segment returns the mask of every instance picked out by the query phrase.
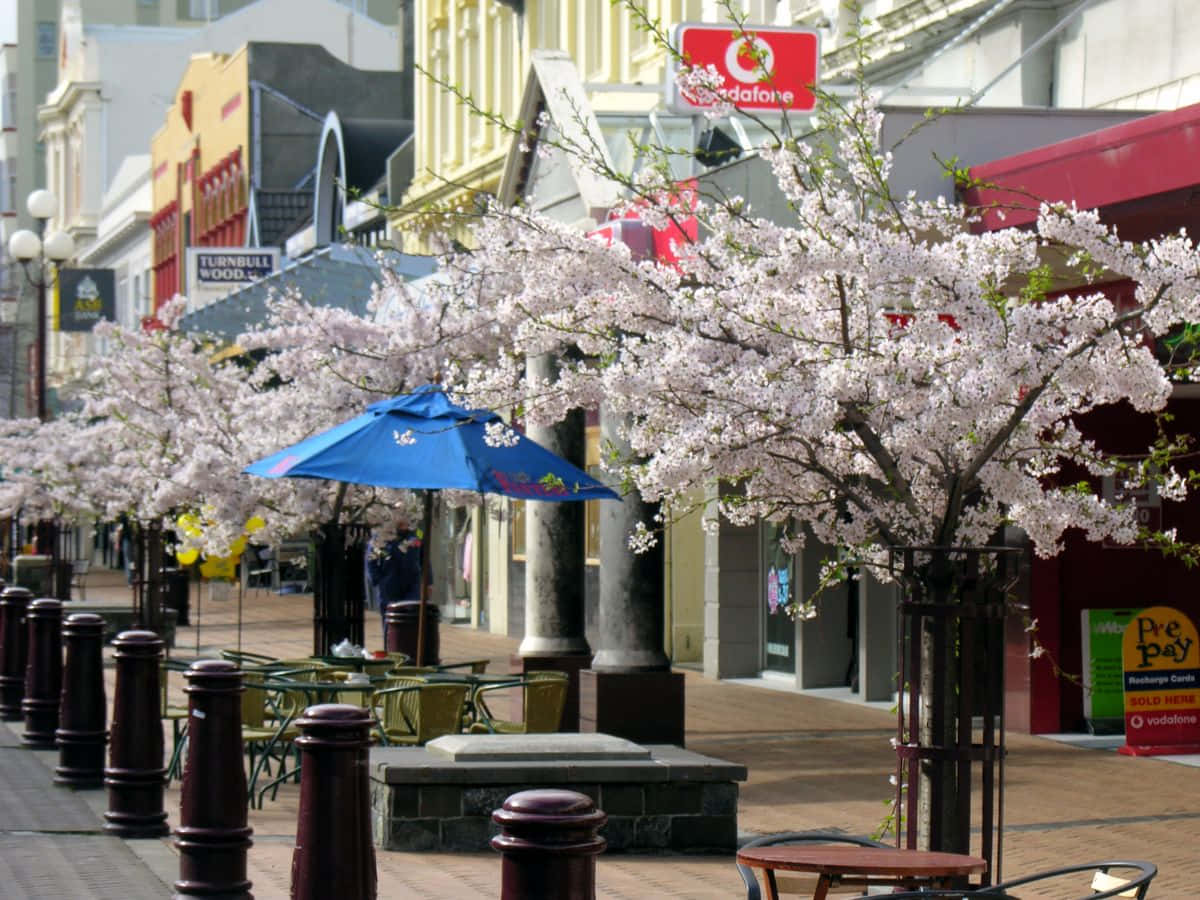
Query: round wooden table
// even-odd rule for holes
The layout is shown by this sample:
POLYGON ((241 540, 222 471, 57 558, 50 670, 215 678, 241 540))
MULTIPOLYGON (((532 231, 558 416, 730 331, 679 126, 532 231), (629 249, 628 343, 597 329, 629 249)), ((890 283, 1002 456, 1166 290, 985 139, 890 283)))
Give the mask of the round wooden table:
POLYGON ((768 900, 778 900, 775 871, 812 872, 818 876, 812 900, 824 900, 829 888, 837 884, 868 885, 886 884, 912 889, 923 887, 954 887, 953 880, 984 871, 988 867, 985 859, 961 854, 889 848, 876 848, 841 845, 798 844, 753 847, 737 852, 737 862, 743 865, 764 870, 768 900))

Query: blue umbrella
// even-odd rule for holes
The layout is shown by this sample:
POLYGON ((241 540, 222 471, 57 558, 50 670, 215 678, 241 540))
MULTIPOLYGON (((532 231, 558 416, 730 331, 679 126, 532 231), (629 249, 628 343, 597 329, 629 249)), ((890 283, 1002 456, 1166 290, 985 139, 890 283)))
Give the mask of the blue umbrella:
MULTIPOLYGON (((370 404, 364 414, 250 464, 243 472, 268 478, 291 477, 315 478, 382 487, 419 490, 458 489, 501 494, 518 499, 548 501, 578 501, 598 499, 620 499, 616 493, 574 465, 517 432, 504 428, 499 440, 486 438, 489 424, 503 422, 496 413, 486 410, 469 410, 452 403, 438 386, 426 386, 413 393, 370 404)), ((419 608, 417 663, 423 662, 425 602, 419 608)), ((422 601, 426 600, 429 551, 423 553, 422 601)), ((428 536, 431 529, 431 501, 426 494, 423 529, 428 536)))
POLYGON ((402 489, 459 489, 500 494, 520 499, 551 501, 620 499, 617 494, 582 470, 511 429, 499 446, 490 446, 485 437, 489 423, 501 422, 499 415, 487 410, 469 410, 452 403, 441 389, 431 386, 370 405, 364 414, 257 461, 243 469, 246 473, 266 477, 307 477, 402 489))

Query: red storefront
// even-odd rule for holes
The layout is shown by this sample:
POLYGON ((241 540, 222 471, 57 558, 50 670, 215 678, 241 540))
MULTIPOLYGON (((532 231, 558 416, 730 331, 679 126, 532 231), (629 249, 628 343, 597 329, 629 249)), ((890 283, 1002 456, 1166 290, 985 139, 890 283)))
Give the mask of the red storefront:
MULTIPOLYGON (((1028 226, 1037 214, 1030 197, 1073 202, 1080 208, 1098 208, 1104 221, 1117 227, 1122 239, 1140 240, 1186 228, 1192 236, 1200 231, 1200 104, 1156 115, 970 168, 972 177, 995 187, 966 189, 963 200, 983 211, 981 229, 1028 226), (1002 215, 993 205, 1005 206, 1002 215)), ((1174 606, 1200 622, 1200 572, 1152 550, 1091 544, 1079 534, 1070 534, 1063 553, 1051 560, 1034 559, 1028 587, 1031 616, 1037 620, 1037 634, 1048 652, 1040 659, 1030 659, 1030 638, 1015 619, 1010 629, 1007 657, 1008 727, 1038 733, 1081 730, 1083 726, 1083 689, 1068 676, 1082 672, 1081 612, 1086 609, 1135 609, 1159 605, 1174 606), (1055 663, 1069 675, 1056 673, 1055 663)), ((1134 454, 1144 450, 1153 435, 1153 420, 1118 407, 1089 415, 1084 425, 1110 452, 1134 454)), ((1144 513, 1165 528, 1177 527, 1180 540, 1200 541, 1200 503, 1194 500, 1184 504, 1162 503, 1144 513)), ((1172 431, 1200 436, 1200 385, 1179 385, 1169 405, 1172 431)), ((1127 280, 1102 286, 1117 301, 1134 287, 1127 280)))

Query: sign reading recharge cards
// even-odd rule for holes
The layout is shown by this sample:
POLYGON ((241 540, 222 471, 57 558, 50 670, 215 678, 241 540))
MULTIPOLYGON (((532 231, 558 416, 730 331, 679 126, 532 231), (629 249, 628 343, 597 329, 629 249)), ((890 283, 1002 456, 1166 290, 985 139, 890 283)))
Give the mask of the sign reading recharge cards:
POLYGON ((1200 635, 1188 616, 1173 607, 1157 606, 1140 611, 1126 626, 1122 642, 1126 744, 1119 749, 1122 754, 1137 756, 1193 753, 1200 752, 1200 635))

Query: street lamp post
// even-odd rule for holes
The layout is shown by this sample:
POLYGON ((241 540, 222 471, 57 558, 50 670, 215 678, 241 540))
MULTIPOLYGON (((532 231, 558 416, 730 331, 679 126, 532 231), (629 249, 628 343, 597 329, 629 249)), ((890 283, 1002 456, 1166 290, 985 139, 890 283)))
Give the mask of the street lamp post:
POLYGON ((74 244, 70 235, 62 231, 56 231, 46 234, 46 223, 55 213, 57 200, 49 190, 39 189, 32 192, 27 199, 27 208, 31 216, 38 221, 38 233, 22 228, 11 235, 8 246, 10 257, 22 263, 27 280, 37 293, 36 329, 36 394, 37 416, 41 421, 47 421, 46 392, 46 289, 49 283, 46 264, 48 260, 59 264, 74 254, 74 244))

